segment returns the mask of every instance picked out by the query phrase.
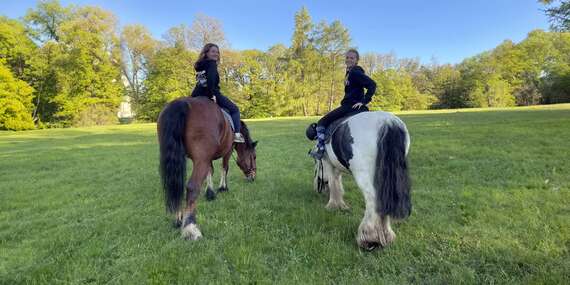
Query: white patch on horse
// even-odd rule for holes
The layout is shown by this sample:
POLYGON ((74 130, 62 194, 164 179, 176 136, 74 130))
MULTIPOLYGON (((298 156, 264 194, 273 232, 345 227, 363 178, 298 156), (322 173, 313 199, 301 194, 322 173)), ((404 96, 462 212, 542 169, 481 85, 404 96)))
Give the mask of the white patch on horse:
POLYGON ((220 177, 219 187, 222 188, 227 188, 226 179, 227 175, 227 171, 226 170, 222 168, 221 179, 220 177))
MULTIPOLYGON (((363 112, 346 119, 353 142, 351 146, 352 156, 348 162, 350 169, 346 169, 340 162, 334 152, 330 142, 325 145, 327 154, 323 159, 323 179, 329 183, 327 185, 330 191, 330 197, 326 208, 348 208, 343 200, 343 192, 341 176, 342 172, 348 172, 352 174, 365 199, 366 207, 364 215, 358 230, 357 239, 358 245, 369 250, 377 246, 386 247, 396 238, 390 224, 390 215, 378 215, 377 198, 378 189, 375 189, 375 176, 378 169, 376 163, 378 152, 379 142, 383 142, 391 127, 396 126, 405 133, 405 155, 407 155, 410 145, 410 137, 404 122, 388 112, 378 112, 363 112)), ((317 171, 314 183, 316 187, 317 178, 322 172, 317 171)))
POLYGON ((213 182, 212 175, 212 171, 210 171, 207 176, 207 189, 213 189, 213 182))
POLYGON ((181 232, 182 233, 182 237, 189 240, 198 240, 198 239, 202 238, 202 234, 196 224, 192 223, 190 223, 183 228, 181 232))

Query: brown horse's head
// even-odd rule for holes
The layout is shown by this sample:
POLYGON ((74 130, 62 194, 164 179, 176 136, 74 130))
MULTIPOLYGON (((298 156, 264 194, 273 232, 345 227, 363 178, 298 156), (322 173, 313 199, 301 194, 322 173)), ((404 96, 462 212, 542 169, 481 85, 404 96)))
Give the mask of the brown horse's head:
POLYGON ((235 148, 237 153, 237 164, 244 174, 246 176, 247 180, 251 182, 255 180, 256 174, 256 151, 257 141, 253 141, 251 137, 248 129, 246 124, 241 120, 241 132, 245 139, 245 143, 239 143, 235 144, 235 148))

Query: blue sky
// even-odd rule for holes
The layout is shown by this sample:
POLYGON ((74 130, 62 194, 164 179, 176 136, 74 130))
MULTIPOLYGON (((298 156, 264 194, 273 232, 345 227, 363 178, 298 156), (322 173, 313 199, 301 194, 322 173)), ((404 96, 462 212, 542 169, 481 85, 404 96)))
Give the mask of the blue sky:
MULTIPOLYGON (((111 11, 118 17, 120 25, 139 23, 144 25, 154 34, 155 38, 160 38, 171 27, 181 24, 191 25, 194 16, 199 12, 222 20, 226 36, 234 49, 244 49, 255 48, 264 50, 277 43, 289 45, 294 26, 294 14, 303 6, 307 7, 314 22, 340 20, 350 31, 353 45, 359 48, 360 52, 373 51, 384 53, 393 52, 399 57, 418 57, 424 62, 429 62, 433 56, 441 63, 457 63, 465 58, 493 48, 507 38, 516 42, 525 38, 528 32, 535 29, 548 29, 548 22, 537 0, 432 0, 386 1, 382 0, 370 1, 330 1, 270 0, 265 1, 243 0, 212 1, 154 0, 60 0, 61 4, 96 5, 111 11)), ((0 14, 13 18, 23 17, 28 9, 36 6, 36 0, 0 0, 0 14)))

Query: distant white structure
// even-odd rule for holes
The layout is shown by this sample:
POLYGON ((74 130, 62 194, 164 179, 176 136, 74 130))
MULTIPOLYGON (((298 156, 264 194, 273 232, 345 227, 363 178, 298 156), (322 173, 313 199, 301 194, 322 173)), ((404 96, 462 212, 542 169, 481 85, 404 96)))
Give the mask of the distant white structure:
POLYGON ((129 96, 125 96, 124 95, 123 100, 120 104, 119 110, 117 114, 117 117, 120 119, 132 119, 134 116, 135 115, 131 108, 130 99, 130 97, 129 96))

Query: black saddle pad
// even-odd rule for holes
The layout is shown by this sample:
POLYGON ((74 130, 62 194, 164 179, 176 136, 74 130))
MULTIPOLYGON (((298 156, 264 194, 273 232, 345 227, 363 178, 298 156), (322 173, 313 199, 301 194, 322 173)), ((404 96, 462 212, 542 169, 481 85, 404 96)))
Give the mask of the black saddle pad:
POLYGON ((340 118, 332 122, 327 128, 325 132, 325 143, 329 143, 331 139, 333 134, 343 121, 350 117, 360 113, 369 111, 368 108, 361 108, 357 110, 355 110, 340 118))

